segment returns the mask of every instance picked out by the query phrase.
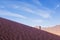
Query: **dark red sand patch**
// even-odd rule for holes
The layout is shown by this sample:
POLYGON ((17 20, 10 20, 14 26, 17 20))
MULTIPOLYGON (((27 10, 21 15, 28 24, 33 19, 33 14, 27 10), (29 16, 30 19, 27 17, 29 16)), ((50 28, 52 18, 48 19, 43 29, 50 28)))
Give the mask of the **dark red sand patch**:
POLYGON ((39 30, 29 26, 19 23, 15 22, 2 18, 0 18, 0 40, 60 40, 60 36, 55 35, 42 30, 39 30))

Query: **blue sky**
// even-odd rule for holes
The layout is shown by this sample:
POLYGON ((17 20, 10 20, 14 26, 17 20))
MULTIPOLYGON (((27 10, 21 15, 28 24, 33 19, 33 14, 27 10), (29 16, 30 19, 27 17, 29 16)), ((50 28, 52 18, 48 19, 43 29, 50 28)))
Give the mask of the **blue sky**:
POLYGON ((0 17, 6 18, 14 21, 28 25, 33 27, 39 25, 37 26, 48 27, 56 25, 59 25, 60 23, 60 0, 1 0, 0 3, 0 17))

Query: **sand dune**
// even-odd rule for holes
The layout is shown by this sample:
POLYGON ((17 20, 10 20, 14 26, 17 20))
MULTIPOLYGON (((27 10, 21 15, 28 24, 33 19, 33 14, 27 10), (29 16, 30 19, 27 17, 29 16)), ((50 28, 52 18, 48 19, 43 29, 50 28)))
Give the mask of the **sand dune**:
POLYGON ((54 34, 41 30, 39 30, 35 28, 29 26, 19 23, 12 21, 2 18, 0 18, 0 40, 60 40, 60 36, 58 36, 54 34))
POLYGON ((60 35, 60 25, 56 25, 56 26, 45 28, 42 29, 46 31, 49 32, 50 32, 57 35, 60 35))

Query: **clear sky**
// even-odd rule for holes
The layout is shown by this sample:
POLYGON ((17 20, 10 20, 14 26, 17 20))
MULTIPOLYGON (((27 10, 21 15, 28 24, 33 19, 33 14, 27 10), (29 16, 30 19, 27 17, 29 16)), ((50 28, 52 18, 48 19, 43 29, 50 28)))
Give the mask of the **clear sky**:
POLYGON ((30 26, 34 26, 38 25, 39 27, 39 25, 43 27, 47 27, 48 26, 49 27, 55 25, 59 25, 60 23, 60 0, 0 0, 0 17, 6 18, 17 22, 25 24, 30 26))

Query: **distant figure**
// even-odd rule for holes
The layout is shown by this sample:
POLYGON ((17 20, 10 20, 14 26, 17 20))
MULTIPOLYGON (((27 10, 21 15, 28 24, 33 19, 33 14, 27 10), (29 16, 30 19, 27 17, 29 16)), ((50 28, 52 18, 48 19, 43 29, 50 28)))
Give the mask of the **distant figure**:
POLYGON ((36 27, 34 28, 41 29, 41 26, 34 26, 36 27))

